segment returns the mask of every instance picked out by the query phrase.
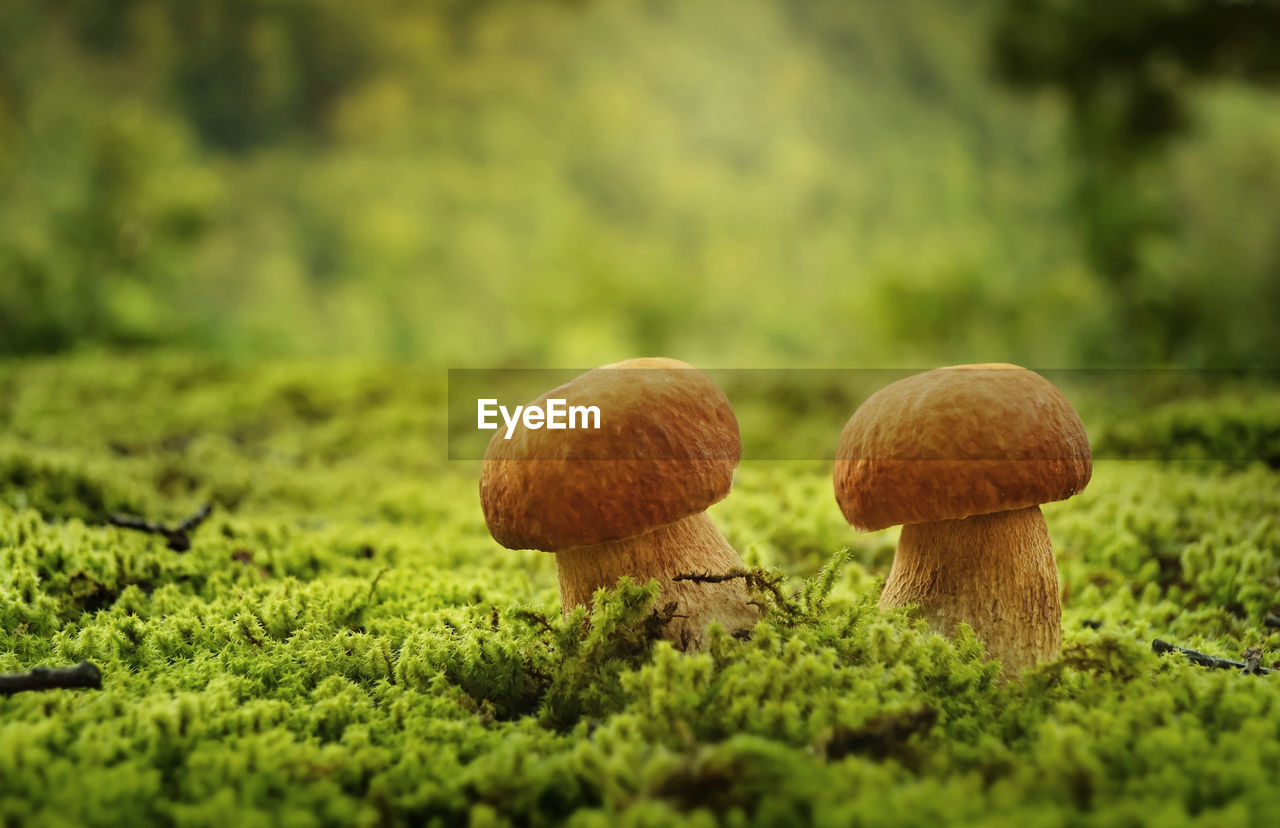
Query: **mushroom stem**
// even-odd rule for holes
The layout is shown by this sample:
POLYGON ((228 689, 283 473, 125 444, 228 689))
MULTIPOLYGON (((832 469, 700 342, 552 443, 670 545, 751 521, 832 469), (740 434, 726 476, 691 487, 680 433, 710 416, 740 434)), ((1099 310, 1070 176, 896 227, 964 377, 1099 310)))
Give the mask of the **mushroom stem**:
POLYGON ((949 636, 958 622, 965 621, 985 644, 988 655, 1001 660, 1006 676, 1014 676, 1039 661, 1051 659, 1061 651, 1061 609, 1056 566, 1046 524, 1038 505, 1023 509, 903 526, 896 555, 879 604, 883 608, 912 603, 920 605, 924 617, 932 628, 949 636))
POLYGON ((675 582, 673 577, 683 574, 719 574, 743 568, 744 563, 704 511, 632 538, 562 551, 556 554, 562 604, 566 614, 575 606, 589 606, 595 591, 601 587, 612 588, 622 576, 630 576, 642 583, 654 577, 660 582, 659 609, 672 601, 677 605, 676 616, 664 628, 664 637, 683 649, 696 649, 704 646, 706 629, 711 622, 719 621, 729 633, 753 626, 760 616, 757 607, 748 603, 749 595, 740 578, 719 583, 675 582))

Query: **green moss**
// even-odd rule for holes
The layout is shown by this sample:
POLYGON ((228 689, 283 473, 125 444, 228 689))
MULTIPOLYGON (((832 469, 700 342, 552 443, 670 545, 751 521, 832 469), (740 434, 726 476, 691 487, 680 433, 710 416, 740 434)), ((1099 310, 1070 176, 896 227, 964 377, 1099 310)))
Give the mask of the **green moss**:
POLYGON ((1280 475, 1266 464, 1103 460, 1084 494, 1045 508, 1065 589, 1063 657, 1003 686, 970 635, 951 643, 930 633, 906 611, 878 612, 876 581, 888 572, 895 533, 852 534, 834 506, 826 463, 746 463, 714 518, 752 565, 783 579, 759 597, 770 612, 748 641, 719 634, 705 653, 681 654, 656 638, 653 585, 627 583, 597 595, 594 609, 561 618, 552 556, 501 549, 489 538, 477 503, 475 464, 443 460, 439 378, 403 369, 301 365, 238 366, 173 356, 131 361, 92 356, 0 367, 0 387, 10 389, 0 446, 0 671, 92 659, 104 670, 103 690, 26 693, 0 699, 0 824, 475 825, 904 825, 1259 824, 1271 813, 1280 790, 1280 679, 1206 670, 1150 651, 1153 636, 1229 657, 1256 645, 1275 661, 1280 632, 1263 624, 1280 595, 1280 475), (169 520, 208 498, 220 504, 185 554, 166 549, 163 539, 104 525, 105 514, 118 508, 169 520))

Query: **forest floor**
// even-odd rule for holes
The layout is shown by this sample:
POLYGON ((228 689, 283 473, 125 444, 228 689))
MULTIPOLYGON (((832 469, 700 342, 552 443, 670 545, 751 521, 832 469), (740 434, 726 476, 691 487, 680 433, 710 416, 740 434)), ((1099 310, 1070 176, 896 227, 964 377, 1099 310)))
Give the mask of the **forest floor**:
POLYGON ((1254 825, 1272 819, 1280 793, 1280 677, 1206 668, 1151 649, 1156 638, 1230 659, 1254 647, 1269 668, 1280 653, 1280 389, 1228 388, 1201 400, 1110 407, 1101 397, 1080 403, 1098 458, 1090 487, 1073 499, 1044 506, 1064 587, 1063 657, 1004 683, 972 637, 943 640, 904 611, 880 612, 875 603, 896 546, 896 530, 857 535, 845 525, 831 493, 829 462, 746 460, 712 517, 745 560, 780 577, 780 593, 760 596, 770 610, 748 641, 720 635, 704 653, 679 653, 653 635, 654 587, 635 583, 598 596, 594 610, 561 619, 553 556, 502 548, 489 537, 477 499, 478 462, 445 459, 444 372, 354 363, 252 363, 163 352, 143 357, 88 355, 0 364, 0 674, 90 660, 102 670, 101 689, 54 689, 0 696, 0 825, 109 825, 847 825, 1254 825), (165 537, 110 524, 115 512, 175 524, 208 502, 214 509, 177 552, 165 537))

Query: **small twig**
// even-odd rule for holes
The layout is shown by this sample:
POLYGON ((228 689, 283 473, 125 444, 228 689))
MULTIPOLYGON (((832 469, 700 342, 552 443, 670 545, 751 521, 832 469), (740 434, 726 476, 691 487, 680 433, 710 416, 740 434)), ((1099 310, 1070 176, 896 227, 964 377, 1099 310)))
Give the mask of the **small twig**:
POLYGON ((375 575, 371 583, 364 603, 367 605, 372 603, 376 589, 382 576, 389 570, 389 567, 382 567, 375 575))
POLYGON ((1280 628, 1280 615, 1274 614, 1275 613, 1266 615, 1264 622, 1264 626, 1275 628, 1280 628))
POLYGON ((1222 658, 1191 649, 1176 646, 1156 638, 1152 643, 1152 650, 1161 655, 1172 652, 1180 653, 1186 656, 1188 660, 1195 664, 1215 669, 1236 669, 1248 674, 1266 674, 1274 671, 1259 666, 1258 660, 1240 661, 1222 658))
POLYGON ((510 613, 511 617, 522 622, 530 625, 539 627, 544 633, 555 633, 556 631, 548 619, 543 615, 533 610, 517 608, 510 613))
MULTIPOLYGON (((687 573, 674 576, 672 580, 677 582, 682 581, 711 584, 721 583, 740 578, 744 580, 748 591, 758 593, 768 592, 773 597, 776 608, 794 618, 801 613, 795 599, 789 599, 783 594, 781 586, 783 580, 781 576, 773 575, 763 568, 752 569, 734 569, 722 574, 700 573, 687 573)), ((762 612, 768 610, 761 602, 749 601, 748 603, 760 607, 762 612)))
POLYGON ((674 582, 686 581, 698 583, 720 583, 739 578, 751 580, 752 574, 744 570, 739 570, 735 569, 723 574, 714 575, 709 573, 695 574, 697 573, 690 573, 678 575, 672 578, 674 582))
POLYGON ((108 524, 115 526, 160 535, 166 538, 168 549, 179 552, 189 551, 191 545, 189 534, 193 531, 212 513, 213 503, 206 503, 196 512, 181 522, 171 527, 139 517, 117 513, 108 516, 108 524))
POLYGON ((187 533, 192 531, 200 525, 211 514, 213 507, 212 502, 208 502, 203 505, 198 510, 183 521, 176 527, 178 532, 187 533))
POLYGON ((780 589, 781 577, 773 576, 761 567, 749 570, 734 569, 722 574, 699 573, 688 573, 674 576, 672 580, 677 582, 682 581, 697 583, 721 583, 740 578, 745 580, 748 589, 759 592, 767 591, 773 595, 780 605, 785 602, 785 598, 782 594, 780 589))
POLYGON ((0 695, 8 695, 27 690, 38 690, 60 688, 86 688, 99 689, 101 685, 101 672, 92 662, 82 661, 78 665, 57 667, 37 667, 26 673, 0 675, 0 695))
MULTIPOLYGON (((676 618, 687 618, 688 616, 677 612, 678 602, 671 601, 666 603, 661 609, 655 609, 642 621, 641 628, 647 640, 655 640, 662 637, 663 629, 676 618)), ((686 646, 688 642, 684 642, 686 646)))

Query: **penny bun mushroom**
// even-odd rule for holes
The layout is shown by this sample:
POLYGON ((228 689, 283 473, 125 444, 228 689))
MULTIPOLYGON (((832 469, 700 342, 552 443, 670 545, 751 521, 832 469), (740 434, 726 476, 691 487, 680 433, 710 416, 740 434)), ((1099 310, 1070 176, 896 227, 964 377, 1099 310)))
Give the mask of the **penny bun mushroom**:
POLYGON ((744 564, 704 511, 728 494, 741 450, 737 421, 723 392, 703 373, 676 359, 635 359, 594 369, 539 397, 530 406, 540 406, 548 399, 563 399, 566 406, 597 406, 600 429, 557 430, 517 428, 509 440, 500 431, 491 441, 484 457, 480 482, 481 503, 491 535, 506 548, 555 552, 563 611, 589 604, 596 589, 613 587, 624 574, 643 582, 655 577, 660 584, 659 607, 675 603, 675 615, 664 629, 664 636, 684 649, 702 647, 708 625, 717 620, 731 633, 752 626, 759 615, 740 578, 713 584, 672 579, 681 574, 725 573, 744 564))
POLYGON ((948 635, 961 620, 971 626, 1009 676, 1060 653, 1061 613, 1056 566, 1046 525, 1039 504, 1067 498, 1084 489, 1093 471, 1088 439, 1078 415, 1062 393, 1039 374, 1010 364, 987 364, 936 369, 895 382, 872 395, 854 413, 841 433, 834 470, 835 495, 846 519, 855 528, 868 531, 903 524, 897 552, 880 601, 881 608, 917 603, 931 627, 948 635))

